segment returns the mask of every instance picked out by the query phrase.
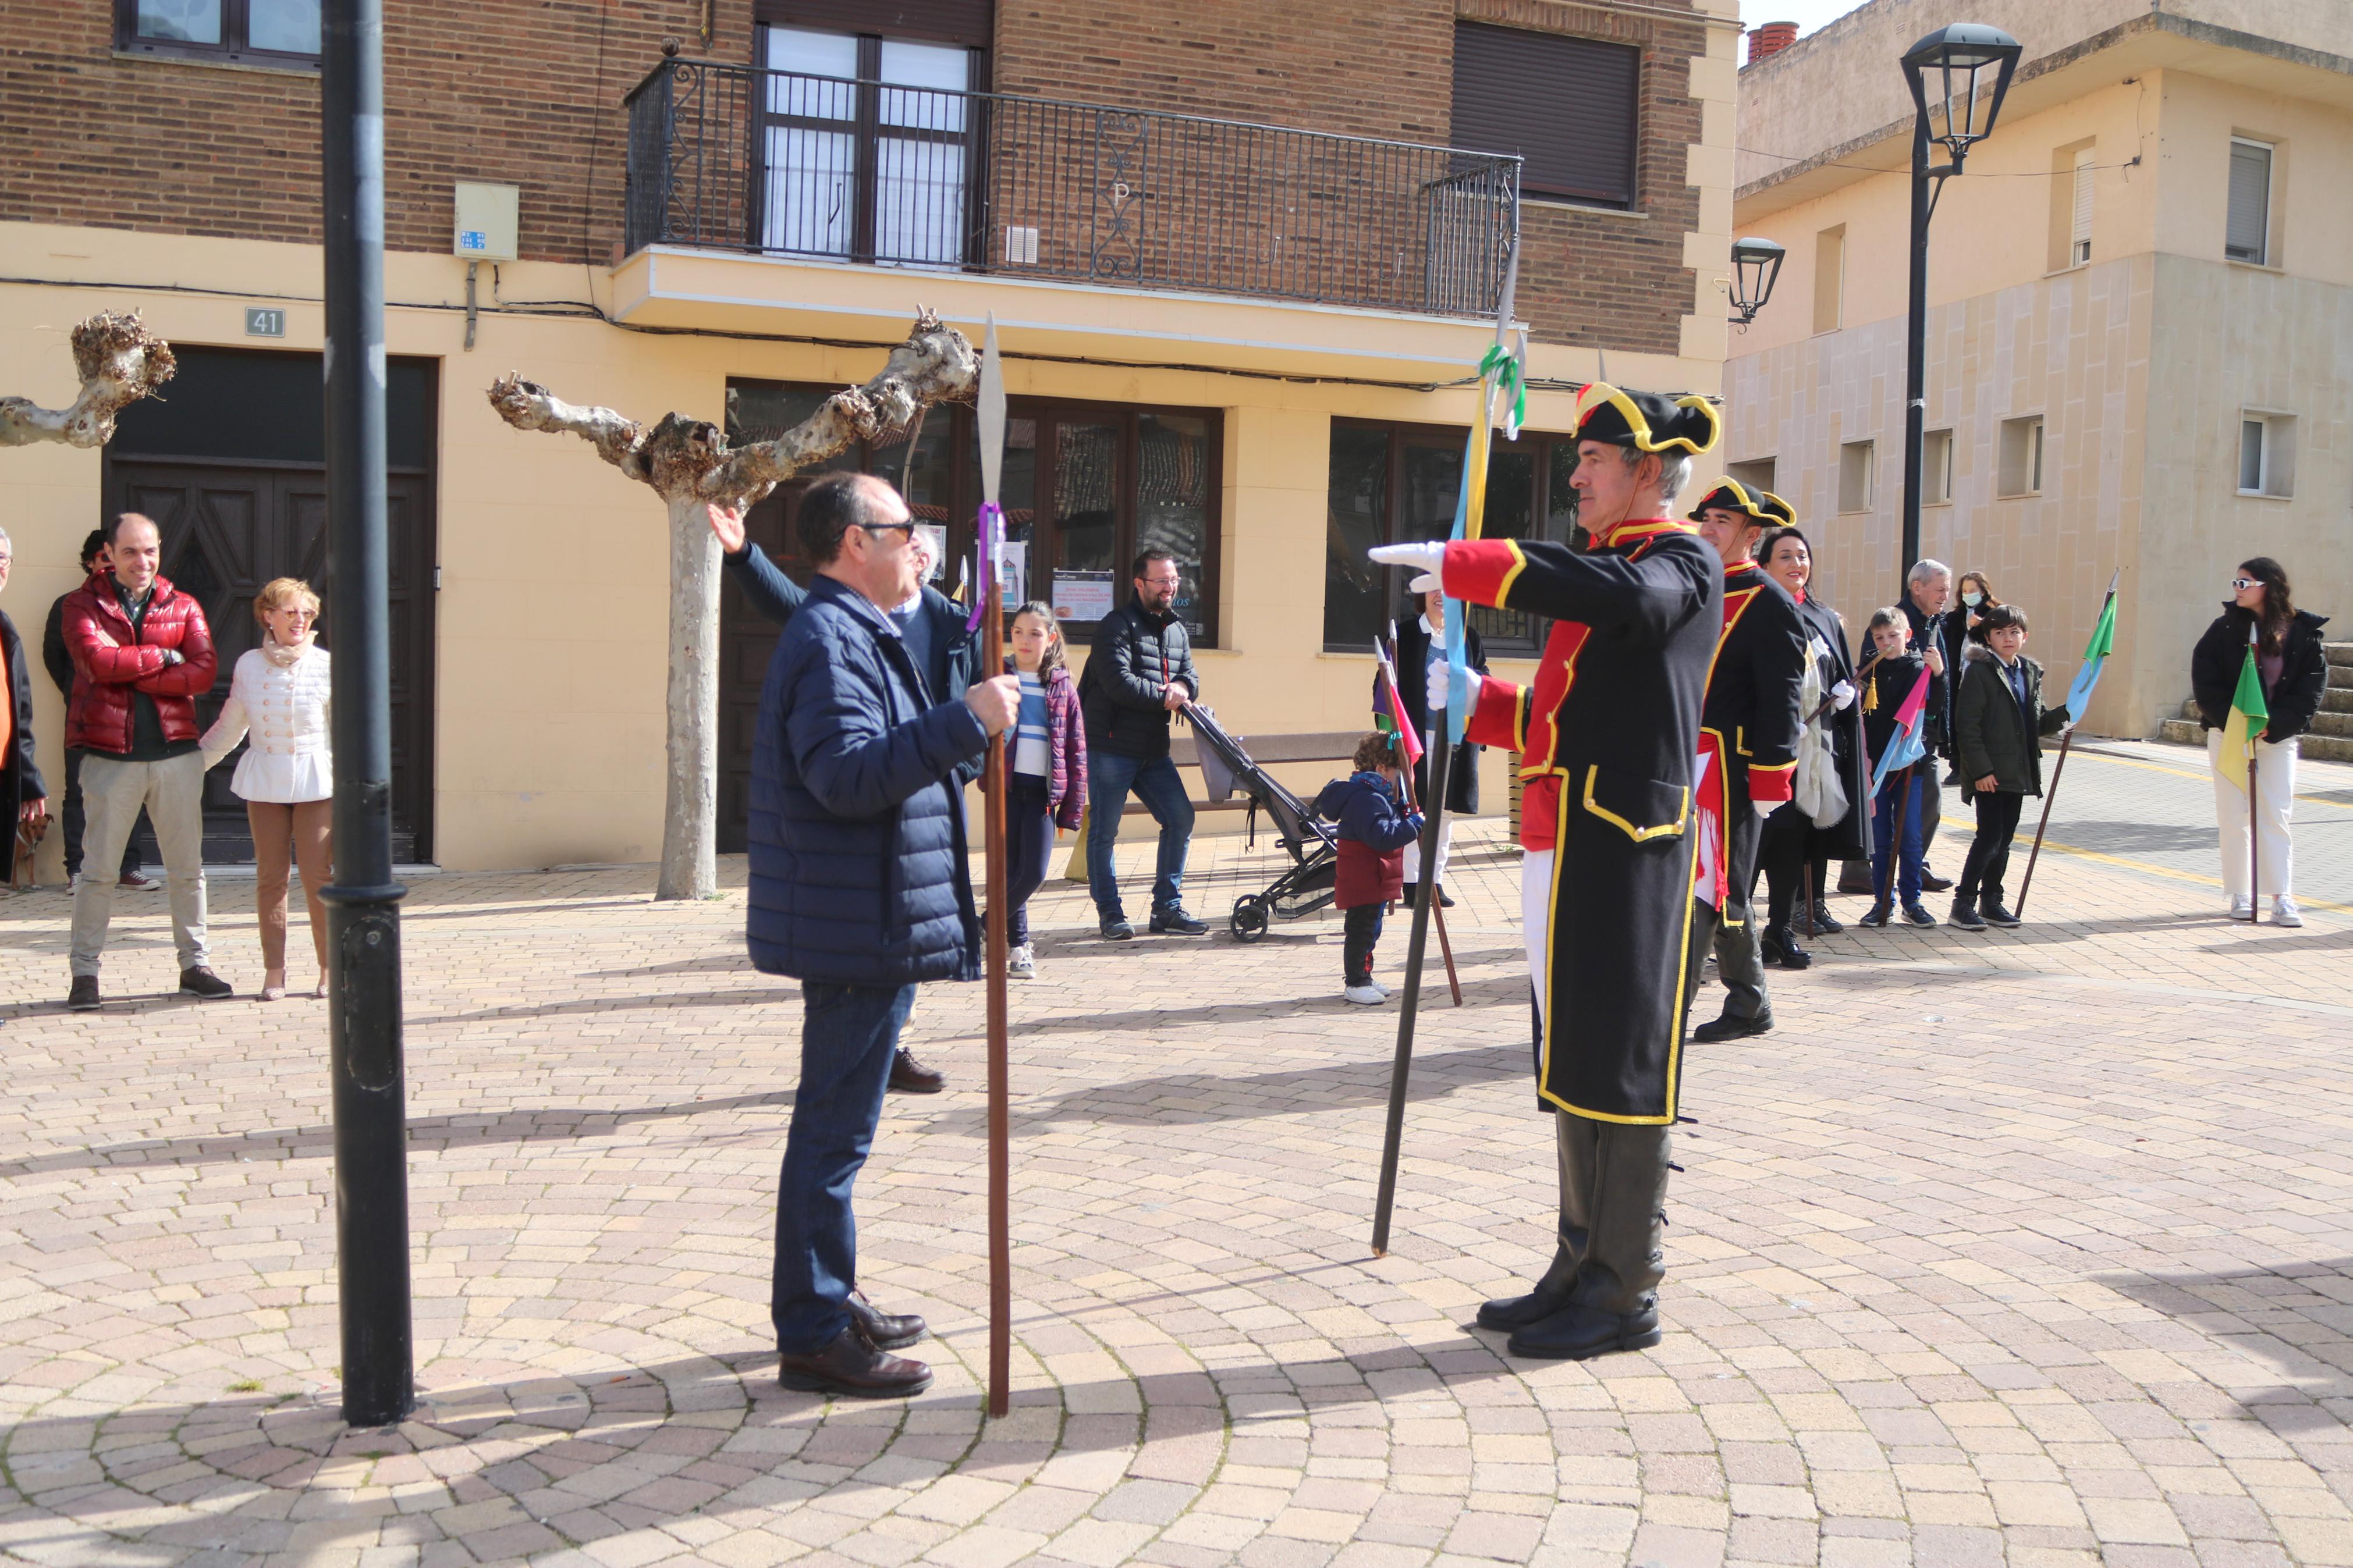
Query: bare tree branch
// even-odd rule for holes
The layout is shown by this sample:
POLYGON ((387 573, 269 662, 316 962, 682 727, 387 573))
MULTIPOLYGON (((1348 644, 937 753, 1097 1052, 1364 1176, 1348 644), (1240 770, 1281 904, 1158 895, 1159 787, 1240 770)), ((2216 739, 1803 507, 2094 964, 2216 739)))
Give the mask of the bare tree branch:
POLYGON ((732 450, 720 426, 671 413, 648 427, 608 408, 575 406, 513 373, 490 388, 491 404, 506 422, 519 429, 577 435, 594 444, 603 458, 670 500, 689 500, 742 506, 759 500, 786 479, 844 450, 859 438, 876 439, 905 427, 930 405, 969 397, 977 382, 978 356, 966 337, 923 309, 906 341, 893 350, 881 373, 866 384, 835 394, 809 418, 774 439, 732 450))
POLYGON ((50 441, 84 448, 101 447, 113 436, 115 416, 123 406, 150 395, 175 373, 175 361, 168 343, 145 331, 137 313, 100 312, 72 329, 71 352, 82 385, 74 405, 61 410, 42 409, 23 396, 0 396, 0 447, 50 441))

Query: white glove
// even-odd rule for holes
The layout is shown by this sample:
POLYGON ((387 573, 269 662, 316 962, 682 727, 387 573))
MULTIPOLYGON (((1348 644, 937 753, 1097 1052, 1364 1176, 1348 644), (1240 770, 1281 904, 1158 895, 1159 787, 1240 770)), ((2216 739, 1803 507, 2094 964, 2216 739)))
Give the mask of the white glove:
POLYGON ((1440 586, 1434 577, 1441 571, 1447 545, 1444 540, 1437 540, 1377 546, 1368 551, 1369 558, 1377 563, 1404 567, 1421 574, 1409 585, 1412 592, 1422 593, 1440 586))
MULTIPOLYGON (((1482 679, 1474 669, 1462 671, 1463 677, 1460 698, 1461 716, 1465 725, 1469 723, 1478 705, 1482 688, 1482 679)), ((1448 686, 1451 687, 1453 683, 1451 666, 1448 669, 1448 686)))
POLYGON ((1425 678, 1426 705, 1433 711, 1444 710, 1448 700, 1448 664, 1443 656, 1430 658, 1427 667, 1425 678))
POLYGON ((1776 810, 1787 803, 1783 801, 1769 801, 1752 799, 1752 806, 1759 819, 1767 817, 1776 810))
POLYGON ((1841 711, 1852 704, 1856 697, 1856 690, 1851 682, 1841 680, 1832 688, 1831 692, 1835 710, 1841 711))

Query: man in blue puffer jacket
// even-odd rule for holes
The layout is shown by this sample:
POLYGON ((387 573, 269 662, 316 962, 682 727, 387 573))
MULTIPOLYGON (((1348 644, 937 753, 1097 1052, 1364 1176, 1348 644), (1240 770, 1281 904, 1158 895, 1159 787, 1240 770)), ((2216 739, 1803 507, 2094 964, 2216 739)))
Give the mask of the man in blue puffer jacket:
POLYGON ((756 727, 749 816, 749 952, 757 969, 801 980, 805 1004, 801 1072, 781 1175, 772 1305, 785 1386, 835 1394, 889 1396, 917 1394, 932 1381, 924 1364, 886 1353, 923 1336, 923 1320, 878 1313, 857 1290, 851 1188, 871 1144, 901 1031, 919 981, 979 977, 977 937, 956 771, 1011 724, 1019 702, 1015 679, 998 676, 955 696, 933 693, 887 613, 918 588, 911 513, 895 491, 873 476, 837 473, 818 480, 800 500, 796 531, 818 575, 772 657, 756 727))

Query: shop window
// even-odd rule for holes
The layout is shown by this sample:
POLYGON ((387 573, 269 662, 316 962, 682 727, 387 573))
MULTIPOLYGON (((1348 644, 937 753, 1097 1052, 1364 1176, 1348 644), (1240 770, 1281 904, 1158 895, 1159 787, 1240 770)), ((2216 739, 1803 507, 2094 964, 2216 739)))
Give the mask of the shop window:
POLYGON ((2000 495, 2006 497, 2037 495, 2043 489, 2044 420, 2039 414, 2005 420, 2001 423, 1999 479, 2000 495))
POLYGON ((132 53, 238 63, 315 67, 321 52, 322 0, 116 0, 116 47, 132 53))
MULTIPOLYGON (((1324 645, 1328 651, 1363 651, 1409 612, 1404 574, 1372 563, 1366 554, 1377 543, 1445 537, 1451 531, 1461 489, 1466 435, 1461 428, 1335 420, 1332 427, 1327 502, 1324 645)), ((1525 433, 1518 442, 1495 441, 1491 450, 1482 533, 1488 538, 1541 538, 1567 543, 1576 526, 1576 497, 1569 482, 1577 459, 1574 441, 1525 433)), ((1492 655, 1524 656, 1535 652, 1544 631, 1537 617, 1520 612, 1473 605, 1471 617, 1492 655)))
MULTIPOLYGON (((1182 580, 1175 606, 1199 647, 1217 645, 1222 421, 1215 411, 1015 399, 1009 405, 1000 502, 1007 515, 1010 575, 1008 604, 1036 597, 1054 605, 1072 642, 1090 642, 1095 621, 1131 595, 1129 566, 1137 549, 1158 545, 1175 554, 1182 580)), ((825 467, 875 472, 900 489, 919 525, 933 531, 942 552, 937 586, 960 598, 975 591, 974 522, 980 499, 979 466, 971 409, 953 405, 931 410, 915 431, 857 445, 825 467)), ((808 416, 828 395, 827 389, 738 380, 728 386, 728 434, 732 444, 772 437, 808 416)), ((796 579, 805 579, 811 565, 793 552, 788 516, 805 482, 796 481, 755 508, 751 530, 796 579)))

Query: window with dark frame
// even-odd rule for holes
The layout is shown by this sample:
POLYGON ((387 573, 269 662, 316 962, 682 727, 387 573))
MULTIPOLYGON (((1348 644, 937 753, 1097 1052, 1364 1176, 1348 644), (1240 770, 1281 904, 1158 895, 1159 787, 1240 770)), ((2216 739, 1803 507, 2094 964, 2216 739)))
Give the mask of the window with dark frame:
POLYGON ((956 44, 781 25, 761 26, 758 58, 767 69, 762 110, 760 245, 767 251, 913 266, 959 267, 981 255, 978 191, 980 116, 967 94, 985 87, 985 54, 956 44))
POLYGON ((1523 195, 1627 211, 1637 206, 1641 51, 1633 46, 1462 21, 1455 26, 1451 144, 1471 151, 1519 154, 1524 160, 1521 186, 1523 195))
MULTIPOLYGON (((1335 419, 1332 428, 1327 500, 1327 557, 1324 618, 1325 651, 1367 651, 1390 623, 1409 613, 1403 574, 1371 563, 1366 553, 1375 544, 1444 537, 1451 530, 1460 489, 1467 433, 1461 428, 1335 419)), ((1491 450, 1483 536, 1570 542, 1576 526, 1576 494, 1569 482, 1577 457, 1573 438, 1525 432, 1517 442, 1495 441, 1491 450)), ((1491 655, 1525 658, 1537 652, 1546 629, 1539 617, 1519 612, 1473 605, 1470 614, 1491 655)))
POLYGON ((167 58, 301 68, 318 65, 322 44, 322 0, 116 0, 116 47, 122 51, 167 58))
MULTIPOLYGON (((1084 646, 1102 614, 1130 597, 1130 564, 1138 549, 1156 545, 1174 553, 1181 578, 1176 606, 1198 647, 1217 647, 1221 518, 1222 416, 1213 410, 1014 398, 1009 404, 1000 499, 1017 567, 1007 604, 1034 597, 1055 605, 1070 641, 1084 646)), ((877 473, 901 489, 918 522, 938 528, 945 542, 938 586, 952 594, 971 576, 980 479, 973 411, 960 405, 932 409, 913 437, 860 444, 826 466, 877 473)), ((768 438, 798 423, 820 405, 831 389, 731 378, 726 417, 731 444, 768 438)), ((747 519, 755 538, 784 542, 775 559, 797 580, 806 580, 811 565, 790 549, 789 519, 805 481, 781 487, 747 519)))

